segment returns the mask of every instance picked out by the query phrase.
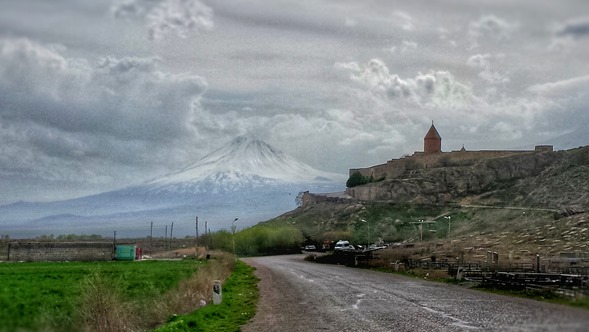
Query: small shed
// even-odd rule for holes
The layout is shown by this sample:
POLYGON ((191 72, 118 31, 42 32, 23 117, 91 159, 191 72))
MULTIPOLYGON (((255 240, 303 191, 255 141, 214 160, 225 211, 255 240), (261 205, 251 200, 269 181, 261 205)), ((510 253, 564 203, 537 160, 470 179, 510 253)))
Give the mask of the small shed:
POLYGON ((135 260, 136 256, 136 245, 118 245, 116 246, 116 250, 115 259, 118 261, 131 261, 135 260))

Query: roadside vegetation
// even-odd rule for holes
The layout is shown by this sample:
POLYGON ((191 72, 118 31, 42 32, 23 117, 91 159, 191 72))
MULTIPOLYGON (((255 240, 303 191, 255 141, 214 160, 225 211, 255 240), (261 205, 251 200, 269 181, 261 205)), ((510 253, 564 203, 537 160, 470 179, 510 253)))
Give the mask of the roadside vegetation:
POLYGON ((172 316, 165 325, 155 330, 158 332, 179 332, 183 331, 206 332, 210 331, 227 332, 240 331, 240 326, 248 322, 255 314, 256 305, 259 294, 257 286, 258 279, 253 274, 254 269, 239 260, 233 273, 226 281, 222 290, 222 302, 218 305, 210 305, 188 314, 172 316))
POLYGON ((300 244, 304 242, 303 234, 297 226, 291 224, 273 225, 260 224, 240 231, 233 234, 229 231, 223 230, 207 235, 201 237, 201 242, 212 248, 229 252, 235 252, 239 256, 253 256, 300 253, 300 244))
POLYGON ((207 303, 212 302, 212 280, 224 280, 229 277, 235 266, 234 256, 214 251, 211 260, 203 261, 192 259, 179 260, 128 262, 62 262, 40 263, 0 263, 0 331, 133 331, 150 330, 160 325, 174 315, 189 313, 200 307, 203 301, 207 303))
MULTIPOLYGON (((490 271, 521 271, 534 272, 538 254, 542 271, 567 274, 570 269, 589 268, 589 213, 580 213, 568 216, 558 215, 552 211, 540 209, 487 206, 430 205, 420 204, 377 202, 337 203, 319 202, 298 209, 266 223, 296 225, 305 238, 305 245, 312 244, 319 248, 323 245, 332 245, 339 240, 348 240, 352 245, 388 244, 389 248, 378 252, 375 258, 367 261, 361 257, 356 261, 345 255, 309 255, 308 260, 327 263, 358 265, 383 271, 397 273, 418 278, 464 285, 470 287, 475 286, 478 282, 458 282, 448 275, 448 264, 469 264, 490 271)), ((499 291, 513 295, 589 308, 589 296, 582 292, 565 292, 567 297, 561 296, 559 291, 543 290, 499 291)))

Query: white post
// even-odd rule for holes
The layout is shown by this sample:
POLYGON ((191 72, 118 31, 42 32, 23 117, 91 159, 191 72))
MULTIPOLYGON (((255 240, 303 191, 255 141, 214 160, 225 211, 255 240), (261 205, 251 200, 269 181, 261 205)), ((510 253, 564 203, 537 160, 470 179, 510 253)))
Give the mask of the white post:
POLYGON ((214 281, 213 282, 213 304, 217 305, 221 303, 222 301, 222 294, 221 281, 217 280, 216 280, 214 281))

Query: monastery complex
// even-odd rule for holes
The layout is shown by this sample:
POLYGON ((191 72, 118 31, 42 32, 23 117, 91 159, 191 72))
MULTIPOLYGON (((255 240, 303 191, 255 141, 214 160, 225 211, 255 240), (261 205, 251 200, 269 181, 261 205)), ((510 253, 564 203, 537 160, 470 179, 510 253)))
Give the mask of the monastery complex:
POLYGON ((515 155, 524 154, 553 151, 553 145, 537 145, 534 150, 490 150, 468 151, 463 147, 459 151, 443 152, 441 148, 441 143, 442 139, 432 121, 432 124, 424 138, 424 147, 423 151, 415 151, 413 155, 387 161, 386 163, 365 168, 349 169, 349 176, 357 172, 367 177, 371 177, 377 181, 387 179, 392 179, 400 177, 406 172, 410 170, 417 169, 472 164, 479 160, 497 158, 515 155))

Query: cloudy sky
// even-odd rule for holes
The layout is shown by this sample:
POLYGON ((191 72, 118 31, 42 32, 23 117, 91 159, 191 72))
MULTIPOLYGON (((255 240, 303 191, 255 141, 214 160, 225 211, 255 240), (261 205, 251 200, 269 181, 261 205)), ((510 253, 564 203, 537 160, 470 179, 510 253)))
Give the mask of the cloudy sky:
POLYGON ((190 164, 239 135, 254 134, 277 148, 318 169, 345 174, 349 168, 369 166, 422 149, 423 137, 433 120, 443 139, 442 150, 472 149, 529 149, 538 144, 554 144, 557 149, 589 145, 589 1, 488 0, 406 1, 232 0, 140 0, 18 1, 0 0, 0 203, 70 198, 134 185, 190 164))

